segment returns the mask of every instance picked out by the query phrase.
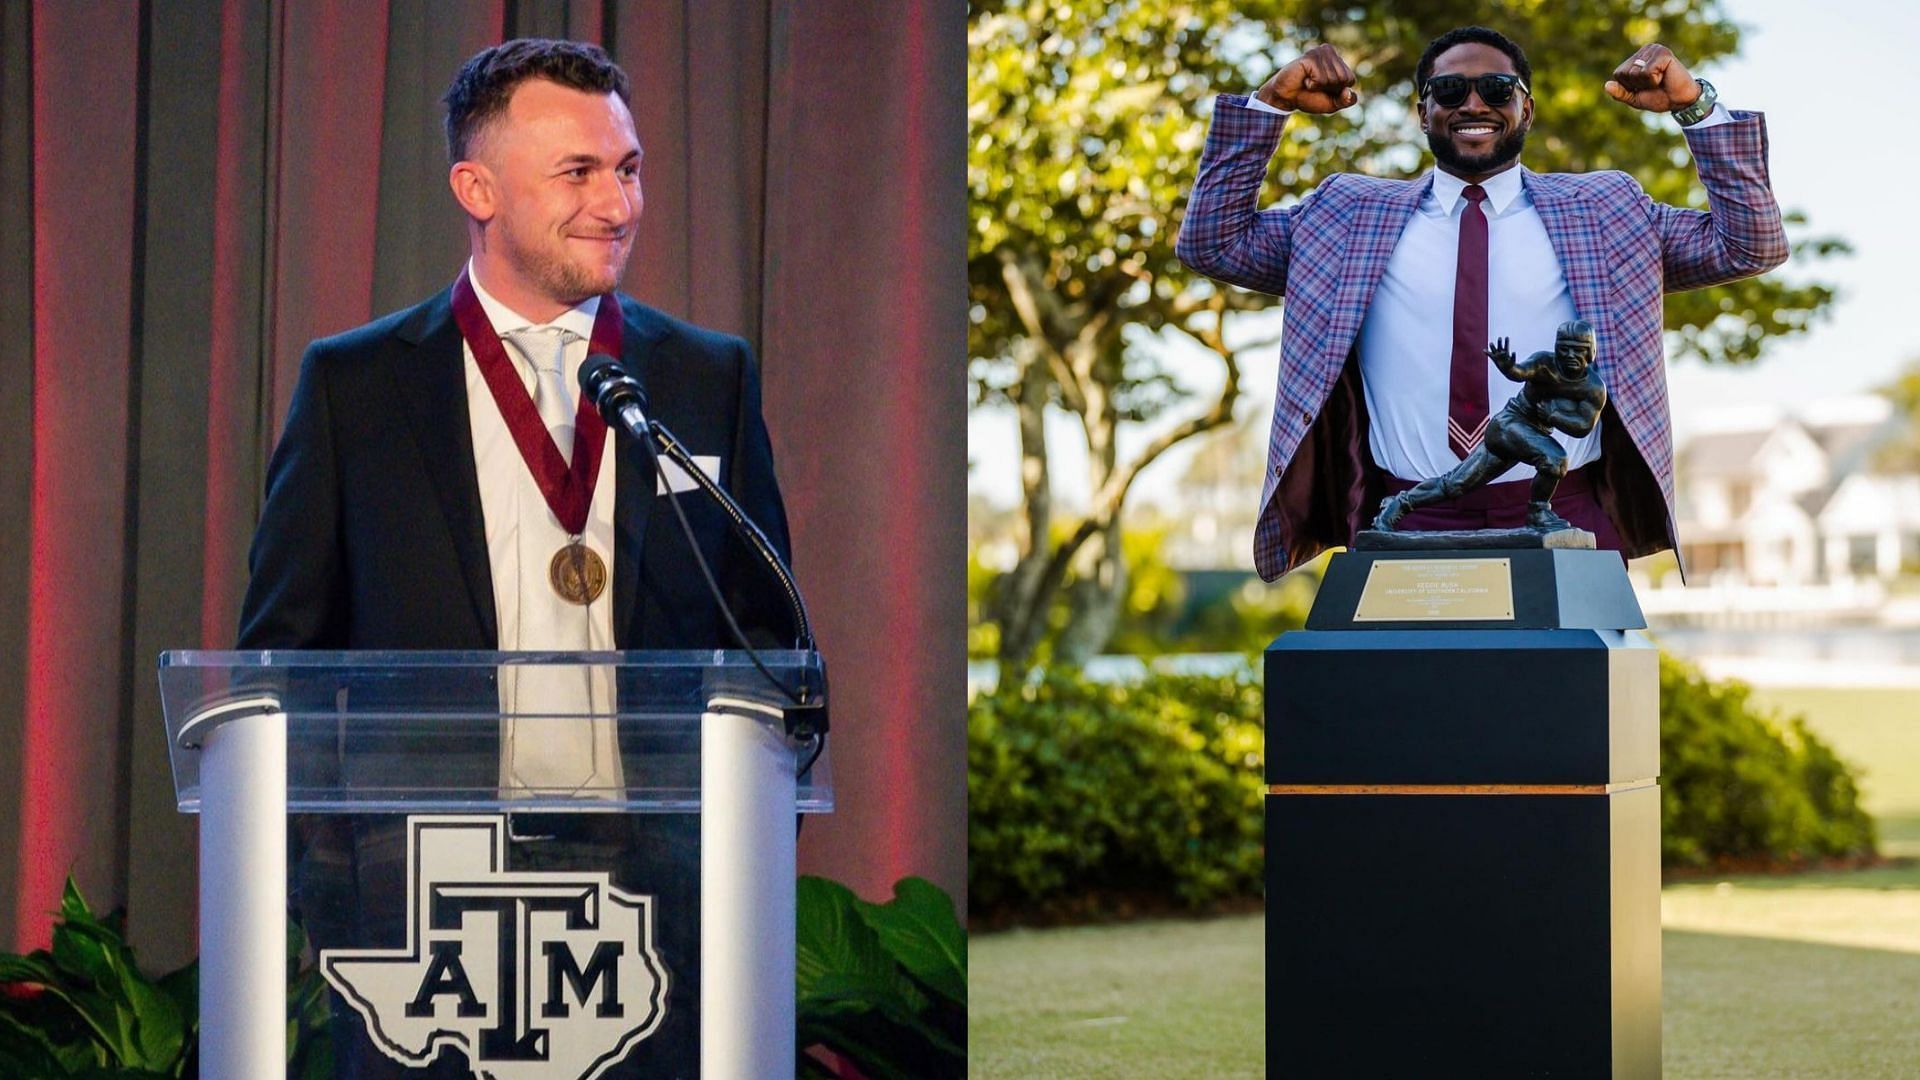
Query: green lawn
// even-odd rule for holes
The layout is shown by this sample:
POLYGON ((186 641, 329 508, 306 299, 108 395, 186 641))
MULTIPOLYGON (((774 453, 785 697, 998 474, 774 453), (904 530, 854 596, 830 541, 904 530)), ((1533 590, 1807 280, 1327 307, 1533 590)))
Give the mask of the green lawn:
POLYGON ((973 937, 969 947, 969 1077, 1037 1078, 1201 1077, 1264 1076, 1264 922, 1258 915, 1211 920, 1142 922, 1118 926, 1011 932, 973 937))
POLYGON ((1812 729, 1831 744, 1844 759, 1862 768, 1864 804, 1879 821, 1883 851, 1890 855, 1920 856, 1920 691, 1900 689, 1755 688, 1754 700, 1785 711, 1805 714, 1812 729))
MULTIPOLYGON (((1920 869, 1803 879, 1787 886, 1764 878, 1668 887, 1663 897, 1664 1059, 1668 1078, 1909 1078, 1920 1068, 1920 1026, 1913 1013, 1920 996, 1920 869)), ((969 1075, 976 1078, 1263 1077, 1264 1072, 1264 922, 1258 915, 1201 921, 1159 921, 1104 927, 981 935, 970 945, 969 1075)))
POLYGON ((1663 892, 1665 1063, 1669 1077, 1912 1077, 1920 1066, 1920 1026, 1914 1023, 1914 1004, 1920 1001, 1920 866, 1908 865, 1863 871, 1782 876, 1750 876, 1667 887, 1663 892))
MULTIPOLYGON (((1906 1078, 1920 1073, 1920 864, 1862 871, 1734 878, 1673 885, 1663 890, 1664 1056, 1666 1077, 1906 1078)), ((1154 921, 1115 926, 980 935, 970 943, 970 1076, 991 1078, 1262 1077, 1264 1072, 1264 923, 1258 915, 1198 921, 1154 921)), ((1809 724, 1845 757, 1867 769, 1864 799, 1882 823, 1883 845, 1890 853, 1920 855, 1920 693, 1903 691, 1769 690, 1754 695, 1772 705, 1808 714, 1809 724)))
POLYGON ((1664 1073, 1669 1080, 1692 1078, 1876 1080, 1913 1077, 1920 1061, 1920 1029, 1914 1022, 1914 1003, 1920 1000, 1920 955, 1755 937, 1737 937, 1669 930, 1664 935, 1664 1073))

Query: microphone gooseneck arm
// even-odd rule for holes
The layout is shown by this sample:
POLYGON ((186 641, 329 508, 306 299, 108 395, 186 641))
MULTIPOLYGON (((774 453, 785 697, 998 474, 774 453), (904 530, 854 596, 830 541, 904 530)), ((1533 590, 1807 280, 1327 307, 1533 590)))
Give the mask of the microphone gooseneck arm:
POLYGON ((816 646, 804 600, 790 571, 762 530, 746 514, 733 498, 697 465, 682 443, 659 421, 649 421, 648 427, 661 449, 698 486, 721 507, 735 530, 756 552, 778 581, 792 615, 801 649, 812 651, 816 646))
MULTIPOLYGON (((778 583, 791 614, 800 648, 813 652, 816 645, 805 603, 791 571, 765 534, 729 494, 699 467, 681 441, 664 425, 646 416, 644 390, 613 358, 597 353, 580 369, 579 382, 610 426, 619 428, 636 441, 654 463, 656 475, 664 475, 659 463, 662 452, 722 510, 734 532, 750 546, 778 583)), ((679 501, 670 492, 668 499, 699 568, 732 635, 763 675, 804 715, 788 719, 790 733, 806 736, 825 735, 824 684, 816 691, 803 680, 797 688, 789 688, 767 669, 742 631, 704 557, 679 501)))

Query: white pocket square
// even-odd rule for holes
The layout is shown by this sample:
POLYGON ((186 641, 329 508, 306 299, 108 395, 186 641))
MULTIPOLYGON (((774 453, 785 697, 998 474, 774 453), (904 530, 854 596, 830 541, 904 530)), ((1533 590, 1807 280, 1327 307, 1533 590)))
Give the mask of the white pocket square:
MULTIPOLYGON (((676 463, 663 456, 660 460, 661 469, 656 486, 656 495, 662 495, 671 492, 677 493, 695 490, 698 486, 697 482, 676 463)), ((695 467, 719 484, 720 456, 694 455, 692 459, 695 467)))

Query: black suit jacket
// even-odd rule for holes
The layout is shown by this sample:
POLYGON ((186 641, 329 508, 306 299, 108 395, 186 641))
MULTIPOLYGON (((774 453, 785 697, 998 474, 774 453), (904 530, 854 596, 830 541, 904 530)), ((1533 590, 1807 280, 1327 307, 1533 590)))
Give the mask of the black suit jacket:
MULTIPOLYGON (((471 436, 462 343, 447 290, 415 307, 311 345, 268 474, 266 500, 250 556, 251 576, 240 619, 239 648, 488 650, 499 647, 492 584, 471 436)), ((787 558, 789 538, 761 410, 757 365, 744 340, 694 327, 622 296, 624 363, 648 391, 651 411, 695 454, 721 456, 719 480, 787 558)), ((612 586, 614 642, 623 650, 734 647, 669 507, 656 508, 656 477, 639 449, 615 432, 618 441, 612 586)), ((707 498, 691 494, 680 500, 738 620, 757 646, 793 647, 794 632, 775 583, 707 498)))
MULTIPOLYGON (((471 437, 462 342, 447 291, 417 306, 310 346, 270 470, 240 627, 240 648, 492 650, 498 647, 492 580, 471 437)), ((693 327, 622 296, 624 363, 648 390, 650 409, 694 454, 721 456, 719 480, 786 558, 790 544, 761 408, 756 364, 745 341, 693 327)), ((624 650, 734 647, 670 508, 656 505, 656 475, 633 443, 611 432, 617 442, 612 614, 616 646, 624 650)), ((335 815, 295 825, 294 900, 317 947, 400 945, 407 925, 403 819, 396 815, 335 815)), ((624 837, 619 881, 654 895, 661 905, 660 952, 675 974, 665 1025, 629 1056, 618 1075, 689 1076, 697 1073, 698 936, 686 913, 699 910, 698 820, 690 815, 643 816, 624 837)), ((375 724, 308 732, 289 746, 290 786, 338 783, 337 766, 377 785, 400 768, 419 781, 490 796, 498 781, 496 735, 491 725, 449 733, 424 754, 418 741, 375 724)), ((687 494, 679 499, 744 632, 760 647, 792 647, 795 633, 775 582, 704 494, 687 494)), ((356 1076, 397 1075, 350 1022, 336 1022, 339 1061, 356 1076)), ((629 757, 685 752, 685 741, 668 735, 656 747, 622 740, 629 757)), ((493 700, 492 669, 474 673, 473 700, 493 700)), ((449 1064, 433 1075, 467 1075, 449 1064)))

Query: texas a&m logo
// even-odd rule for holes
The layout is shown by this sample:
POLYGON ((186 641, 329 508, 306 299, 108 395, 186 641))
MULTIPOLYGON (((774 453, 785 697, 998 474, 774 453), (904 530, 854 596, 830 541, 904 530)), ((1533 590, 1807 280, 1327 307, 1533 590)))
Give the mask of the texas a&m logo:
POLYGON ((425 1065, 447 1044, 463 1049, 477 1075, 490 1080, 597 1077, 660 1026, 667 1002, 668 975, 654 949, 653 899, 613 888, 606 873, 505 872, 506 822, 503 816, 419 816, 409 818, 408 942, 398 949, 328 949, 317 958, 324 978, 364 1016, 371 1039, 387 1056, 410 1065, 425 1065))

